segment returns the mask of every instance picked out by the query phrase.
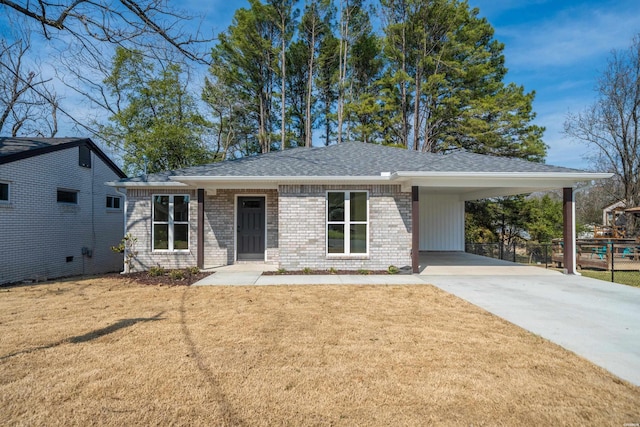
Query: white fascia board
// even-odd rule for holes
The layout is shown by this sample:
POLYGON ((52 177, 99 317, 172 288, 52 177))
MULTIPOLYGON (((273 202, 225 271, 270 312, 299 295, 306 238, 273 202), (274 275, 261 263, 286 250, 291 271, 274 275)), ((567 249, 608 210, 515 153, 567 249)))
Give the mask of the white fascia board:
POLYGON ((391 176, 393 180, 401 181, 406 185, 414 185, 424 187, 493 187, 497 188, 506 187, 522 187, 545 188, 571 187, 579 182, 611 178, 614 174, 606 173, 570 172, 566 173, 558 172, 541 172, 533 173, 493 172, 489 173, 485 172, 398 172, 391 176))
POLYGON ((186 182, 194 181, 205 182, 247 182, 270 181, 282 182, 315 181, 321 181, 325 182, 350 180, 359 181, 390 181, 390 176, 172 176, 168 178, 173 181, 186 182))
POLYGON ((553 179, 581 181, 603 179, 611 178, 614 174, 610 173, 574 172, 441 172, 431 171, 427 172, 415 171, 397 171, 391 175, 391 179, 412 178, 447 178, 470 179, 489 179, 493 178, 504 179, 553 179))

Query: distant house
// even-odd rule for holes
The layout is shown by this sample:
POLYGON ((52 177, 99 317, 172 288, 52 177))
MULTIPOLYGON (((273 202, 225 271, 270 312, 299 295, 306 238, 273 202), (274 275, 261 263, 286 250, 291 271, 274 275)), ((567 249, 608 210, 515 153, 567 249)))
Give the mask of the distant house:
POLYGON ((125 174, 89 139, 77 138, 16 138, 0 137, 0 284, 29 280, 38 280, 75 275, 101 273, 121 270, 123 262, 122 255, 110 251, 110 246, 117 245, 123 236, 124 196, 113 188, 106 186, 104 182, 126 178, 125 174))
POLYGON ((602 225, 594 225, 594 238, 629 238, 635 236, 634 230, 627 230, 627 221, 628 215, 634 215, 636 219, 633 223, 638 224, 638 217, 640 214, 640 206, 628 207, 625 199, 615 202, 602 208, 602 225))
POLYGON ((625 211, 627 207, 626 200, 619 200, 615 202, 602 208, 602 226, 614 226, 619 225, 620 221, 620 217, 624 217, 625 211))
MULTIPOLYGON (((249 261, 271 263, 288 270, 309 269, 385 269, 389 266, 410 266, 413 272, 419 271, 419 251, 464 251, 464 201, 531 192, 562 187, 567 249, 575 241, 573 187, 577 182, 610 177, 610 174, 599 174, 513 159, 460 152, 442 155, 354 142, 325 147, 292 149, 217 163, 116 181, 108 185, 127 190, 127 231, 138 239, 136 265, 140 270, 159 265, 170 268, 191 266, 210 267, 249 261)), ((575 257, 564 262, 570 274, 575 272, 575 257)), ((575 252, 569 249, 567 257, 575 252)))

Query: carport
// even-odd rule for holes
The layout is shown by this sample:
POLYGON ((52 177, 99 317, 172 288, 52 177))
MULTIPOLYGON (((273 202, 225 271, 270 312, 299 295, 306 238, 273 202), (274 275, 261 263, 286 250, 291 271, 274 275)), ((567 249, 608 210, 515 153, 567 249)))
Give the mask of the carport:
MULTIPOLYGON (((424 271, 424 267, 429 265, 429 254, 447 252, 465 252, 464 231, 465 202, 475 200, 529 193, 548 190, 562 189, 563 203, 563 229, 564 251, 563 265, 565 274, 576 274, 575 243, 575 212, 574 187, 577 182, 608 178, 612 175, 569 170, 561 168, 538 172, 535 164, 514 159, 482 158, 486 164, 477 161, 477 157, 470 158, 468 169, 474 172, 460 171, 468 154, 458 156, 457 171, 453 172, 455 165, 441 165, 450 171, 399 171, 391 175, 393 179, 403 183, 404 188, 411 186, 412 196, 412 224, 418 225, 412 227, 412 272, 417 273, 424 271), (521 165, 523 170, 516 171, 521 165)), ((448 262, 451 267, 457 262, 465 263, 470 261, 460 258, 451 258, 448 262)), ((441 257, 437 256, 430 264, 434 266, 446 261, 441 257)))

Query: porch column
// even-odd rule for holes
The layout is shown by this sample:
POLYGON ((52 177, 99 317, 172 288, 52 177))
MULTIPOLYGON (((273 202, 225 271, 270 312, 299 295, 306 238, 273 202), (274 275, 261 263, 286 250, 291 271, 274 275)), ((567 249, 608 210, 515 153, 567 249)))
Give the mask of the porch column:
POLYGON ((201 269, 204 268, 204 207, 205 189, 197 189, 197 201, 198 205, 197 212, 197 267, 201 269))
POLYGON ((419 211, 419 186, 412 186, 412 217, 411 226, 412 232, 412 248, 411 252, 412 260, 412 273, 419 273, 419 224, 420 220, 419 211))
POLYGON ((576 250, 575 243, 576 239, 575 232, 575 206, 573 188, 563 188, 563 241, 564 245, 563 254, 564 274, 577 274, 576 267, 576 250))

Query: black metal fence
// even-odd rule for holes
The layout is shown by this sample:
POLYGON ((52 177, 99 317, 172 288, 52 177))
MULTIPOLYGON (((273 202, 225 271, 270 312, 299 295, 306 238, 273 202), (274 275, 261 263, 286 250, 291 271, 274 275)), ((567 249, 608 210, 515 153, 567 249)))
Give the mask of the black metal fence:
POLYGON ((537 244, 531 243, 518 243, 514 242, 510 244, 492 243, 466 243, 466 252, 489 257, 518 263, 534 265, 544 265, 546 268, 552 265, 552 243, 537 244))
MULTIPOLYGON (((576 262, 581 274, 586 277, 640 287, 640 243, 631 240, 623 241, 606 241, 595 239, 593 240, 577 240, 576 245, 576 262)), ((563 246, 561 241, 554 241, 554 243, 513 243, 509 244, 491 243, 466 243, 466 252, 522 264, 543 266, 547 268, 555 266, 562 262, 563 258, 562 250, 563 246)))

